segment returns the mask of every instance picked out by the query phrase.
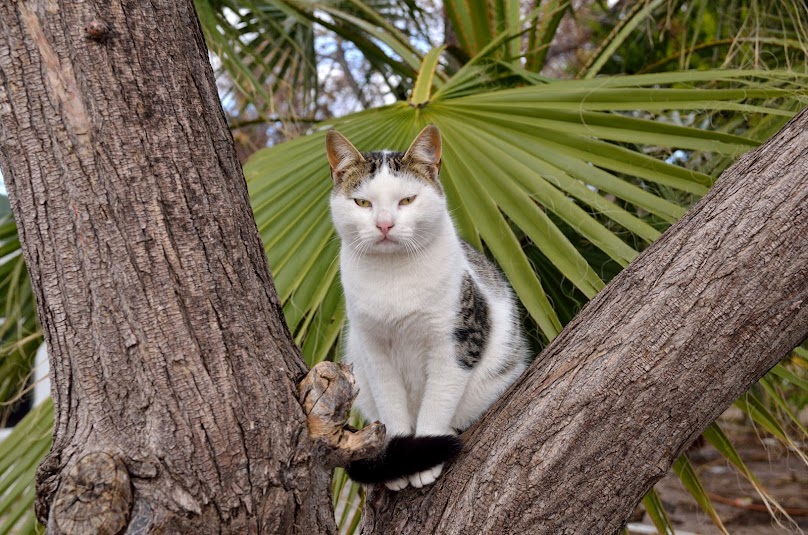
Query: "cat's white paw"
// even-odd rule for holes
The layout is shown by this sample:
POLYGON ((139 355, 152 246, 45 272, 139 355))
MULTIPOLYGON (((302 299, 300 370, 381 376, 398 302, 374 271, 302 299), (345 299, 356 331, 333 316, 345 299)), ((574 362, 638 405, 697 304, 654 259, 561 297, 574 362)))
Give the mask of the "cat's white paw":
POLYGON ((407 478, 401 478, 385 482, 385 486, 389 489, 393 491, 398 491, 402 490, 408 486, 409 482, 407 478))
POLYGON ((442 463, 432 468, 409 476, 409 481, 412 486, 418 488, 434 483, 442 471, 443 465, 442 463))

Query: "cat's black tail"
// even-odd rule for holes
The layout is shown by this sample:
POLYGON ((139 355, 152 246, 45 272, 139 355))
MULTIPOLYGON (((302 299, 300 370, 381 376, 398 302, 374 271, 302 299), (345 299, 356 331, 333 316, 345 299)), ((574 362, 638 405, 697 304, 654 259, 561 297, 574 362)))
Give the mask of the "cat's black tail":
POLYGON ((348 474, 352 480, 362 483, 382 483, 420 472, 451 460, 459 454, 463 446, 463 442, 458 436, 450 435, 416 436, 405 435, 392 437, 384 451, 376 457, 352 462, 346 467, 348 474))

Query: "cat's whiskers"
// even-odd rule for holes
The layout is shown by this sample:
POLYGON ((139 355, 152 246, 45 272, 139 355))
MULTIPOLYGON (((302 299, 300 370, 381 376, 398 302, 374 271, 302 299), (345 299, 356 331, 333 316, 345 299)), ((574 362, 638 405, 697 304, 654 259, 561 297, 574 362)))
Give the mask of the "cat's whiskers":
POLYGON ((360 261, 367 251, 371 245, 371 241, 363 241, 356 250, 356 262, 360 261))
POLYGON ((352 251, 358 248, 359 245, 361 245, 362 238, 361 237, 357 237, 346 246, 348 248, 352 251))
POLYGON ((405 231, 403 235, 398 233, 395 238, 396 243, 402 245, 405 249, 405 253, 407 257, 411 257, 413 253, 413 249, 410 242, 410 238, 405 231))
POLYGON ((416 244, 414 239, 411 235, 410 237, 403 239, 402 242, 405 246, 407 250, 407 256, 412 258, 414 260, 418 260, 417 249, 416 244))
POLYGON ((405 246, 407 250, 407 255, 409 256, 416 257, 417 253, 415 246, 412 242, 412 238, 409 238, 402 241, 402 242, 405 246))
POLYGON ((411 238, 414 247, 416 251, 416 256, 418 260, 425 260, 427 256, 426 251, 427 246, 429 242, 430 235, 420 232, 416 230, 413 230, 413 234, 411 238))
MULTIPOLYGON (((354 246, 361 238, 358 232, 353 232, 347 237, 355 236, 351 242, 347 244, 343 245, 342 250, 343 252, 347 251, 349 256, 345 259, 349 262, 353 261, 354 251, 354 246)), ((327 266, 330 268, 332 266, 327 266)), ((336 237, 339 239, 339 236, 336 237)))
POLYGON ((326 247, 335 241, 340 241, 340 237, 338 233, 335 232, 332 236, 331 239, 328 240, 325 247, 326 247))
MULTIPOLYGON (((339 235, 336 232, 333 236, 326 244, 323 248, 323 250, 326 250, 331 243, 335 241, 339 241, 340 239, 339 235)), ((338 254, 334 256, 334 257, 330 263, 326 271, 327 272, 330 270, 334 263, 335 262, 337 262, 340 257, 340 255, 338 254)))
POLYGON ((357 261, 361 258, 361 250, 365 243, 360 232, 356 232, 356 237, 351 243, 347 245, 348 255, 347 262, 350 263, 357 261))
POLYGON ((364 255, 370 247, 372 245, 372 241, 370 240, 364 240, 357 249, 357 256, 356 258, 358 262, 364 255))

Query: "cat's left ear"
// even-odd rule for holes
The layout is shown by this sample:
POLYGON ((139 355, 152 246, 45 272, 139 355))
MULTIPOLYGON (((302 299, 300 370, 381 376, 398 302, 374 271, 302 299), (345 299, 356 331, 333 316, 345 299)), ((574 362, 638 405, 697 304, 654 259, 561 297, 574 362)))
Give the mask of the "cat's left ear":
POLYGON ((405 162, 409 161, 421 163, 434 166, 435 172, 439 171, 441 164, 441 137, 438 129, 435 125, 429 124, 418 135, 412 143, 406 152, 403 159, 405 162))

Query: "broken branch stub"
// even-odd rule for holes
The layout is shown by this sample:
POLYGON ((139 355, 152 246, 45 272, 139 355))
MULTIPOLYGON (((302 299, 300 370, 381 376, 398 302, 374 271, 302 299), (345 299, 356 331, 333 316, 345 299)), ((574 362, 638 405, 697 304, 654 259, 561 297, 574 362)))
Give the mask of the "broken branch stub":
POLYGON ((128 524, 133 503, 130 478, 126 468, 121 460, 102 452, 96 452, 83 456, 70 470, 59 490, 51 512, 49 532, 57 534, 92 533, 99 535, 115 535, 123 532, 128 524))
POLYGON ((385 426, 377 421, 359 430, 354 430, 346 426, 352 404, 358 393, 351 367, 342 363, 322 362, 314 366, 300 383, 298 387, 299 398, 307 417, 309 436, 324 450, 324 454, 334 466, 343 466, 352 461, 371 457, 381 452, 385 439, 385 426))

